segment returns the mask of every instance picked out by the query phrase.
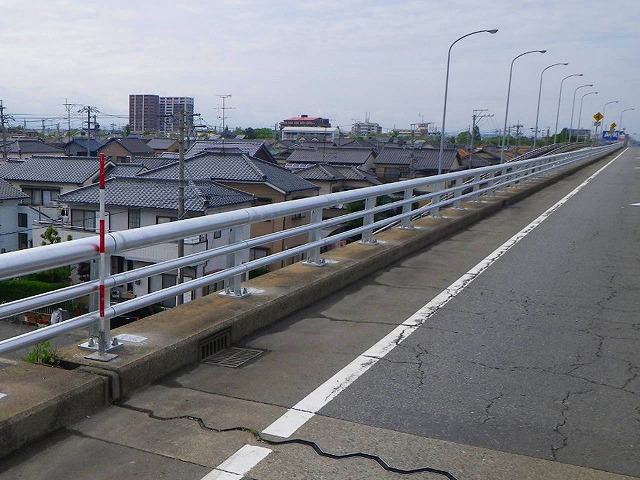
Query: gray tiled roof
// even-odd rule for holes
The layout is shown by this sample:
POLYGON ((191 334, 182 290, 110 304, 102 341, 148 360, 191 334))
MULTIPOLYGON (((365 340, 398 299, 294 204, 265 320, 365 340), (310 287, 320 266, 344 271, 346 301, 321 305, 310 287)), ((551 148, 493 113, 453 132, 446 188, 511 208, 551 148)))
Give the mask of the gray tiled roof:
POLYGON ((12 141, 7 141, 7 149, 9 153, 32 154, 36 153, 47 154, 56 154, 63 155, 66 153, 62 149, 48 144, 38 139, 16 139, 12 141))
POLYGON ((0 200, 7 200, 18 199, 29 198, 29 196, 18 189, 14 187, 5 181, 0 178, 0 200))
POLYGON ((205 151, 237 150, 252 157, 260 158, 260 159, 274 163, 276 162, 273 156, 263 140, 248 141, 228 140, 196 140, 185 153, 185 157, 189 158, 197 155, 205 151))
POLYGON ((110 167, 106 173, 107 178, 118 177, 132 177, 138 175, 138 174, 148 170, 142 163, 117 163, 110 167))
MULTIPOLYGON (((73 138, 72 140, 64 144, 65 148, 71 146, 69 145, 75 144, 80 147, 86 149, 87 145, 87 138, 73 138)), ((89 149, 94 152, 102 146, 104 143, 92 138, 89 141, 89 149)))
POLYGON ((17 166, 23 162, 21 161, 14 161, 10 160, 6 162, 0 162, 0 179, 4 179, 9 173, 12 170, 17 166))
POLYGON ((142 140, 138 138, 123 138, 121 139, 113 139, 107 142, 103 147, 108 145, 113 142, 117 142, 124 148, 133 154, 138 154, 153 155, 155 151, 151 148, 142 140))
POLYGON ((95 157, 59 157, 33 156, 15 167, 8 172, 5 177, 8 180, 16 180, 55 183, 80 184, 84 183, 99 171, 99 159, 95 157))
POLYGON ((177 140, 169 138, 155 138, 147 141, 147 146, 155 150, 166 150, 176 143, 177 140))
MULTIPOLYGON (((137 177, 110 178, 105 184, 105 205, 112 206, 157 209, 178 210, 178 180, 156 179, 137 177)), ((195 212, 203 212, 208 208, 214 208, 250 202, 254 201, 254 196, 241 191, 223 186, 211 180, 187 182, 185 186, 185 210, 195 212)), ((84 204, 97 205, 99 201, 99 186, 91 185, 60 195, 59 202, 71 204, 84 204)))
MULTIPOLYGON (((419 149, 413 150, 409 148, 405 149, 393 148, 384 148, 378 155, 374 163, 377 165, 399 165, 410 166, 413 161, 415 170, 437 170, 439 161, 439 149, 419 149)), ((443 152, 442 166, 443 170, 450 170, 452 167, 457 157, 457 149, 445 149, 443 152)))
POLYGON ((372 148, 363 148, 357 147, 353 148, 347 147, 319 147, 311 149, 306 148, 300 149, 295 149, 287 159, 287 163, 326 163, 334 165, 363 165, 373 154, 372 148))
POLYGON ((374 176, 362 171, 355 167, 348 167, 334 166, 323 164, 319 164, 299 171, 295 173, 308 181, 332 181, 343 180, 362 181, 367 182, 373 185, 377 185, 381 183, 374 176))
MULTIPOLYGON (((185 160, 185 177, 191 179, 211 179, 220 181, 246 183, 261 183, 270 185, 284 193, 314 189, 318 187, 280 166, 236 152, 228 152, 224 154, 215 152, 205 152, 197 156, 185 160)), ((140 175, 145 177, 178 179, 178 162, 140 175)))

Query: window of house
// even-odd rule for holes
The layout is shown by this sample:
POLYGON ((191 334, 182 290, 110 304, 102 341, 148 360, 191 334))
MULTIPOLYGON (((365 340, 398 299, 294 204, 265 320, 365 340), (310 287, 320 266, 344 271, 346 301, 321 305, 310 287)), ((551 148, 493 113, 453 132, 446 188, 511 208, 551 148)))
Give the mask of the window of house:
POLYGON ((138 228, 141 226, 140 223, 140 210, 138 209, 129 209, 128 212, 128 227, 129 229, 138 228))
POLYGON ((84 210, 72 209, 71 214, 71 222, 72 226, 88 230, 95 230, 96 226, 96 212, 89 210, 84 210))
POLYGON ((18 213, 18 227, 21 228, 26 228, 28 225, 28 218, 26 213, 18 213))
POLYGON ((26 204, 38 206, 51 206, 55 200, 57 200, 60 194, 60 189, 32 188, 34 187, 22 187, 22 191, 26 194, 30 196, 30 199, 25 200, 26 204))
POLYGON ((26 233, 18 233, 18 241, 19 249, 25 249, 29 247, 28 234, 26 233))
POLYGON ((394 168, 388 167, 384 169, 384 175, 385 177, 396 178, 400 177, 400 169, 398 168, 394 168))

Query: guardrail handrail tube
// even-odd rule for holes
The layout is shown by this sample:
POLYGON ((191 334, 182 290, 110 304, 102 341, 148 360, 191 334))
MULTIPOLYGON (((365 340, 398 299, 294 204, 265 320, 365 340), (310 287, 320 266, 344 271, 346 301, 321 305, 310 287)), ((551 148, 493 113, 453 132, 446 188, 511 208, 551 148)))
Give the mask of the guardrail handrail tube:
MULTIPOLYGON (((248 228, 251 224, 303 213, 310 214, 312 222, 253 238, 239 237, 239 241, 181 257, 106 276, 104 283, 108 289, 165 272, 208 261, 217 257, 235 258, 228 268, 105 307, 105 318, 110 318, 222 281, 226 283, 235 278, 230 284, 237 294, 240 275, 299 254, 306 255, 310 264, 321 264, 320 248, 360 234, 364 242, 375 242, 375 231, 399 224, 405 229, 414 219, 427 214, 437 215, 438 210, 447 206, 459 206, 463 200, 473 200, 535 177, 546 175, 556 169, 605 155, 622 146, 616 144, 588 148, 568 153, 562 153, 429 177, 416 178, 404 181, 254 207, 128 230, 107 233, 105 237, 105 252, 109 255, 119 254, 132 249, 170 242, 188 237, 219 230, 248 228), (252 248, 299 235, 308 235, 307 243, 239 264, 237 255, 252 248), (365 209, 322 221, 322 209, 363 200, 365 209), (319 237, 319 229, 337 226, 356 219, 364 219, 361 226, 324 238, 319 237), (398 208, 399 214, 377 220, 374 214, 398 208), (389 195, 394 199, 386 204, 376 205, 376 198, 389 195), (411 207, 418 202, 427 203, 417 208, 411 207)), ((99 236, 85 238, 3 254, 0 279, 12 278, 43 270, 98 259, 99 236)), ((97 292, 98 280, 90 281, 0 305, 0 318, 7 317, 97 292)), ((81 327, 94 324, 98 319, 98 311, 86 314, 15 337, 0 341, 0 353, 15 350, 81 327)))

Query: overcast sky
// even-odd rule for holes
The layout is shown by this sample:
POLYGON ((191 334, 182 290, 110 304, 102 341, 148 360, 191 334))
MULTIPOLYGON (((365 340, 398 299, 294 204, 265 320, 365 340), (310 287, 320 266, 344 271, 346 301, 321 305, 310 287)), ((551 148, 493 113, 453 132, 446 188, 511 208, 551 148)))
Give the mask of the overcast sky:
POLYGON ((458 37, 477 30, 499 28, 498 34, 481 33, 462 40, 452 48, 446 128, 451 133, 469 128, 473 110, 487 109, 479 127, 484 133, 503 129, 510 65, 514 57, 529 50, 547 50, 547 54, 532 53, 515 60, 507 124, 521 123, 527 136, 535 124, 540 77, 543 68, 562 61, 570 65, 550 68, 544 73, 539 128, 554 132, 561 81, 566 76, 581 73, 585 75, 564 80, 558 129, 570 126, 574 93, 576 97, 573 126, 577 127, 579 106, 583 100, 581 126, 585 128, 608 101, 620 101, 606 106, 604 124, 619 123, 631 134, 640 133, 640 0, 597 2, 590 0, 457 0, 443 1, 421 0, 269 0, 175 0, 111 0, 107 2, 64 0, 0 0, 0 37, 1 53, 0 98, 19 124, 27 113, 34 119, 49 118, 47 126, 60 122, 64 129, 65 102, 94 106, 104 113, 123 116, 98 119, 102 126, 127 123, 129 93, 195 97, 195 109, 210 126, 220 125, 220 95, 233 95, 226 102, 229 127, 271 127, 283 119, 302 114, 329 118, 334 126, 349 129, 354 120, 378 122, 386 131, 424 121, 441 128, 448 46, 458 37))

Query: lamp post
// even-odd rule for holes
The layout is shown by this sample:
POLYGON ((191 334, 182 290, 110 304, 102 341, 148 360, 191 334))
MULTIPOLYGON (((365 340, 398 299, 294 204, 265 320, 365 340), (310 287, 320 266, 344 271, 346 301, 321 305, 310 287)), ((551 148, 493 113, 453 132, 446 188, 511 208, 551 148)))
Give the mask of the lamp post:
MULTIPOLYGON (((604 123, 606 108, 607 105, 615 103, 619 103, 618 99, 614 101, 611 101, 604 104, 602 114, 601 124, 603 128, 602 128, 601 132, 604 132, 604 123)), ((596 135, 597 133, 597 128, 596 130, 596 135)))
POLYGON ((533 141, 533 148, 535 148, 536 144, 538 128, 539 113, 541 97, 541 92, 543 80, 543 76, 545 71, 553 67, 562 65, 567 67, 568 63, 557 63, 550 65, 543 69, 540 76, 540 82, 537 109, 535 127, 533 141))
POLYGON ((560 90, 559 94, 557 112, 555 130, 554 135, 554 139, 553 143, 555 144, 558 131, 558 126, 560 107, 562 93, 563 85, 564 81, 568 79, 569 78, 579 76, 584 76, 582 75, 584 74, 581 73, 577 74, 573 74, 566 77, 562 79, 560 86, 560 90))
POLYGON ((576 94, 579 89, 586 87, 593 87, 593 85, 591 84, 585 84, 577 87, 574 91, 573 101, 572 106, 571 117, 569 135, 569 142, 571 142, 572 137, 573 123, 573 119, 575 103, 576 94))
POLYGON ((522 53, 514 58, 511 63, 510 70, 507 95, 505 114, 504 128, 503 129, 501 150, 500 159, 500 163, 503 163, 507 124, 509 103, 510 93, 512 78, 513 67, 516 60, 521 57, 533 53, 546 53, 546 50, 533 50, 522 53))
POLYGON ((481 30, 472 32, 464 35, 455 40, 450 46, 448 50, 445 85, 444 100, 440 145, 438 161, 438 174, 442 174, 442 162, 444 146, 446 112, 448 89, 448 85, 450 65, 451 49, 457 42, 469 36, 481 33, 489 33, 494 34, 498 32, 498 29, 491 29, 489 30, 481 30))
MULTIPOLYGON (((589 92, 582 95, 581 99, 579 112, 578 119, 578 124, 577 128, 578 134, 579 135, 581 119, 581 115, 582 111, 584 97, 585 97, 592 94, 598 94, 598 92, 589 92)), ((589 132, 591 131, 590 129, 589 132)))
POLYGON ((622 114, 627 111, 632 111, 636 109, 634 108, 623 109, 620 115, 619 129, 622 130, 622 114))

